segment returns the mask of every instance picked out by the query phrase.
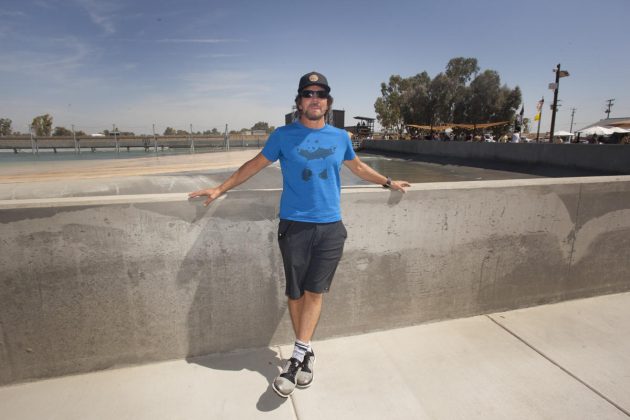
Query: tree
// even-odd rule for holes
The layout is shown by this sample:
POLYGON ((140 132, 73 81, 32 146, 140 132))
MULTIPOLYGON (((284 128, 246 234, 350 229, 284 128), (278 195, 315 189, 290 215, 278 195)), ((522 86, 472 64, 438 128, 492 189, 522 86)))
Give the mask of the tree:
POLYGON ((418 124, 423 121, 429 121, 431 112, 430 87, 431 80, 427 72, 423 72, 404 80, 400 84, 402 92, 400 99, 400 113, 402 120, 402 125, 399 131, 401 134, 405 124, 418 124))
POLYGON ((50 136, 52 131, 53 118, 48 113, 43 115, 37 116, 33 119, 32 123, 32 127, 35 132, 36 136, 50 136))
POLYGON ((476 58, 470 58, 458 57, 450 60, 446 67, 446 76, 451 79, 457 82, 459 85, 464 86, 472 79, 473 74, 476 74, 479 70, 476 58))
POLYGON ((61 127, 57 126, 54 130, 52 135, 55 136, 72 136, 72 131, 65 128, 66 127, 61 127))
POLYGON ((175 130, 171 127, 167 127, 164 131, 163 135, 167 136, 168 135, 175 135, 175 130))
POLYGON ((405 91, 406 84, 405 79, 398 75, 391 75, 388 83, 381 83, 381 98, 377 99, 374 106, 378 121, 384 128, 394 130, 400 134, 403 130, 404 124, 401 107, 403 104, 403 95, 405 91))
POLYGON ((511 89, 501 83, 497 71, 489 70, 480 73, 476 58, 455 57, 449 61, 444 72, 439 73, 432 80, 426 71, 408 78, 403 78, 398 75, 392 75, 388 84, 381 83, 381 97, 376 100, 375 107, 377 118, 384 128, 395 128, 400 134, 406 125, 411 124, 436 126, 446 123, 479 123, 505 121, 513 121, 516 109, 520 103, 521 93, 518 87, 511 89))
POLYGON ((12 134, 12 130, 11 126, 12 124, 12 120, 8 118, 0 118, 0 135, 3 136, 8 136, 12 134))
POLYGON ((258 122, 252 126, 251 130, 263 130, 267 132, 269 128, 269 126, 267 122, 258 122))
POLYGON ((471 58, 458 57, 450 60, 446 67, 446 76, 450 78, 454 83, 454 89, 452 101, 452 122, 457 123, 465 123, 471 120, 469 118, 470 109, 469 105, 470 101, 470 92, 468 85, 472 78, 480 71, 477 63, 477 59, 471 58))

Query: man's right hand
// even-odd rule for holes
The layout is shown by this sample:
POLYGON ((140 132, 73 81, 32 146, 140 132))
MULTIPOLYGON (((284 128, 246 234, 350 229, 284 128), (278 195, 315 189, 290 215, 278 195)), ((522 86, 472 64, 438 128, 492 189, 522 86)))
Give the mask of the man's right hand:
POLYGON ((224 182, 218 187, 201 190, 189 193, 189 198, 204 196, 208 197, 204 204, 205 207, 224 193, 241 184, 267 166, 271 163, 262 153, 258 153, 255 157, 244 164, 236 171, 224 182))
POLYGON ((204 206, 206 206, 216 199, 221 195, 221 191, 217 188, 208 188, 210 189, 205 189, 196 191, 189 193, 188 197, 191 198, 199 197, 204 196, 208 197, 206 201, 204 202, 204 206))

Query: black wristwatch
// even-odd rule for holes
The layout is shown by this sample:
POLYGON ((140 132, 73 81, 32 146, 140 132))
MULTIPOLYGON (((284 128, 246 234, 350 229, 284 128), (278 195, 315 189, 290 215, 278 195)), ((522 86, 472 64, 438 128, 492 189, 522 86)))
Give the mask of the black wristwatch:
POLYGON ((386 188, 391 188, 391 185, 392 181, 390 177, 387 177, 386 182, 386 183, 381 185, 386 188))

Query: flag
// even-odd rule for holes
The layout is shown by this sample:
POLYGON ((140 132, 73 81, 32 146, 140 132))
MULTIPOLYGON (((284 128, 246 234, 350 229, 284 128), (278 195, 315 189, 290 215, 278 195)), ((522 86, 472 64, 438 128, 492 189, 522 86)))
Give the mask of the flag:
POLYGON ((536 108, 539 113, 541 112, 543 104, 544 104, 544 98, 539 101, 538 102, 536 108))
POLYGON ((539 121, 541 116, 541 112, 539 112, 535 115, 534 119, 535 121, 539 121))

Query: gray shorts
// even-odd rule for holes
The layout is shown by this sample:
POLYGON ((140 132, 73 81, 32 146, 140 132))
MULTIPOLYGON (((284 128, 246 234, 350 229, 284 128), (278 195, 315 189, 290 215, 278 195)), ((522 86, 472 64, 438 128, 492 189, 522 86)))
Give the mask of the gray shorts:
POLYGON ((341 221, 330 223, 311 223, 294 221, 282 219, 279 223, 278 232, 278 242, 283 259, 286 282, 286 289, 285 294, 292 299, 299 299, 307 291, 317 293, 325 293, 329 291, 336 269, 342 255, 347 232, 341 221))

